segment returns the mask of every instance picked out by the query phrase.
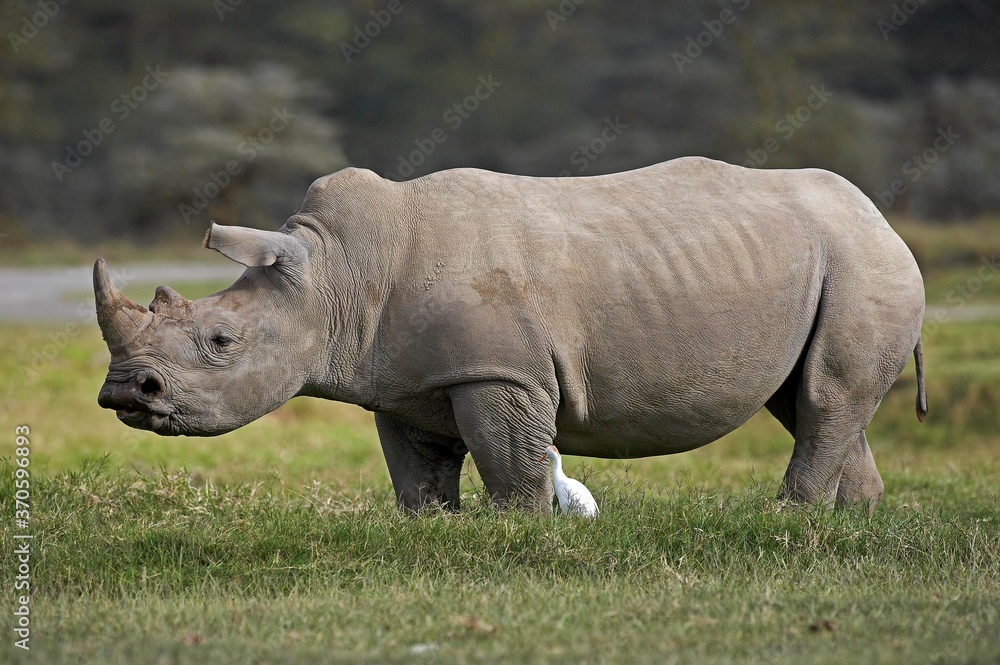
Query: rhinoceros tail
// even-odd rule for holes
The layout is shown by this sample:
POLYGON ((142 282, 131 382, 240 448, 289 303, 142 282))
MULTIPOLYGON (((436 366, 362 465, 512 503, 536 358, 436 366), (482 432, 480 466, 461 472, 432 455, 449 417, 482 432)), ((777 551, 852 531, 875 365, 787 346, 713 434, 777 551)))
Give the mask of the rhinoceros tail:
POLYGON ((922 424, 928 412, 927 400, 925 386, 925 378, 923 362, 922 340, 918 337, 914 352, 915 365, 917 380, 916 414, 919 420, 922 424))

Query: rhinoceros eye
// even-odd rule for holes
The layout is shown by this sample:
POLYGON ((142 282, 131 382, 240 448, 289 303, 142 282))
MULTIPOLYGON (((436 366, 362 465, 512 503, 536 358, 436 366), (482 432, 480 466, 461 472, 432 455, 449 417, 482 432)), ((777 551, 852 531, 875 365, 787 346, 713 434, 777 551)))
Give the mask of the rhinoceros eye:
POLYGON ((236 341, 231 338, 221 333, 217 333, 211 337, 211 341, 214 346, 220 349, 224 349, 232 345, 236 341))

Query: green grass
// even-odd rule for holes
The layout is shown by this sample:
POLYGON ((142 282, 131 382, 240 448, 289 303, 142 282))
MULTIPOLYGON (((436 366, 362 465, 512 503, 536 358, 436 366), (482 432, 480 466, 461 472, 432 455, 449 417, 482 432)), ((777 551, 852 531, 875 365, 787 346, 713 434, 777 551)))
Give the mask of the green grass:
MULTIPOLYGON (((593 489, 603 512, 597 521, 496 512, 486 501, 473 464, 465 469, 462 513, 404 517, 396 508, 370 413, 352 406, 301 398, 236 432, 212 439, 168 438, 128 429, 95 403, 109 359, 94 322, 63 326, 0 324, 0 511, 5 516, 0 571, 9 598, 0 612, 0 662, 151 663, 495 662, 818 663, 868 662, 996 663, 1000 658, 1000 470, 996 407, 1000 400, 1000 331, 995 321, 952 320, 924 329, 930 415, 923 426, 914 417, 915 380, 911 363, 886 397, 867 433, 887 489, 876 515, 783 504, 774 498, 791 451, 791 437, 764 413, 725 439, 691 453, 629 462, 567 458, 567 471, 593 489), (31 425, 32 519, 32 652, 12 648, 13 572, 13 427, 31 425)), ((974 272, 971 234, 923 241, 929 297, 942 305, 950 283, 974 272)), ((189 298, 218 290, 208 283, 177 288, 189 298)), ((975 302, 1000 302, 996 292, 983 287, 975 302)), ((153 287, 142 284, 132 296, 148 302, 153 287)))
POLYGON ((948 267, 978 267, 984 258, 992 258, 1000 247, 1000 219, 994 217, 961 222, 941 223, 923 222, 907 218, 889 218, 890 224, 906 243, 924 271, 932 273, 948 267))
MULTIPOLYGON (((967 495, 928 485, 914 490, 925 506, 891 502, 871 519, 853 513, 783 505, 772 498, 775 486, 751 486, 736 492, 687 487, 652 494, 617 484, 597 492, 604 510, 599 521, 537 517, 516 512, 498 514, 474 494, 461 515, 438 514, 412 519, 399 514, 385 489, 345 495, 320 486, 305 494, 277 486, 203 484, 182 473, 121 474, 97 464, 35 484, 34 658, 82 662, 262 662, 411 661, 414 645, 434 645, 429 661, 656 662, 843 662, 862 653, 871 662, 989 662, 1000 653, 1000 575, 996 504, 964 504, 967 495)), ((995 480, 974 472, 963 479, 985 497, 995 480)))
POLYGON ((193 224, 170 236, 152 239, 141 244, 124 239, 105 239, 89 243, 75 243, 68 239, 48 236, 41 238, 27 234, 18 227, 4 227, 2 214, 0 214, 0 233, 7 232, 7 236, 0 245, 0 266, 65 266, 92 265, 97 256, 103 256, 112 266, 124 263, 148 263, 197 261, 204 260, 209 251, 203 248, 201 244, 208 225, 197 227, 193 224))
POLYGON ((971 222, 944 224, 934 224, 906 219, 890 219, 890 223, 908 245, 921 268, 924 278, 927 302, 945 309, 951 317, 957 317, 975 306, 1000 306, 1000 219, 981 219, 971 222))

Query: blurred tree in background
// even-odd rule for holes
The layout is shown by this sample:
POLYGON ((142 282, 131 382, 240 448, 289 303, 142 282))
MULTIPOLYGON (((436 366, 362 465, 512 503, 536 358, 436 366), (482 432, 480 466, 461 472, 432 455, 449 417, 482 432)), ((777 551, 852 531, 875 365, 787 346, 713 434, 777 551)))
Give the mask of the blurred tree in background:
POLYGON ((508 0, 497 2, 370 0, 352 2, 205 0, 90 1, 30 0, 0 3, 5 40, 0 57, 0 233, 22 238, 54 235, 83 240, 112 236, 145 239, 200 235, 209 219, 274 228, 297 207, 312 179, 351 164, 369 168, 389 178, 405 179, 448 167, 471 166, 532 175, 590 175, 629 169, 684 155, 698 154, 761 168, 816 166, 833 170, 856 182, 885 211, 943 220, 1000 211, 1000 15, 986 0, 906 0, 832 3, 813 0, 734 0, 612 3, 599 0, 508 0))

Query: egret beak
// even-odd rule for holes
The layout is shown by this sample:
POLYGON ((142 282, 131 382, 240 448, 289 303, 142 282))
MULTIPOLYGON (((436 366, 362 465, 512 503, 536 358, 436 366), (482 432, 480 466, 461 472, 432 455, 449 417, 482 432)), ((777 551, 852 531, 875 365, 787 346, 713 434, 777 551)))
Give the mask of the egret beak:
POLYGON ((539 462, 543 462, 546 461, 547 455, 547 453, 543 453, 543 454, 538 460, 539 462))

